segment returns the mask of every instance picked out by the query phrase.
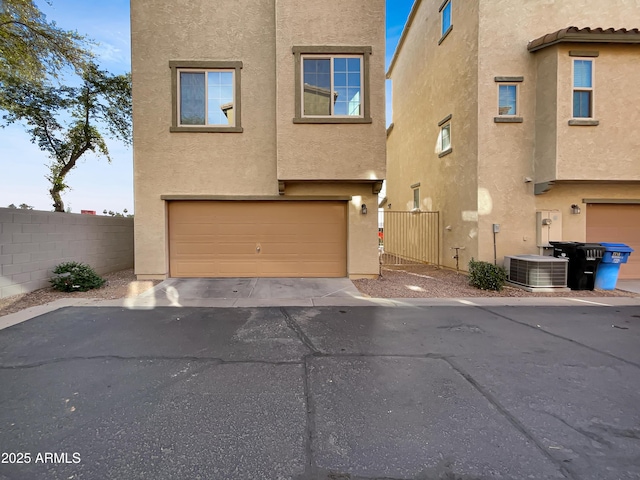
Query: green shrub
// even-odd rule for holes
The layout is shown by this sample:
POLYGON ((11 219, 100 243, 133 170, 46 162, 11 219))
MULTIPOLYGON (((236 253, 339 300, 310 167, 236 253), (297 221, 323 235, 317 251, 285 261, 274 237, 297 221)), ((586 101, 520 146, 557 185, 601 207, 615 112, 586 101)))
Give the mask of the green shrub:
POLYGON ((487 262, 480 261, 476 261, 472 258, 469 264, 469 284, 479 289, 488 290, 501 291, 507 279, 507 273, 505 269, 487 262))
POLYGON ((79 291, 86 291, 103 286, 106 281, 102 278, 87 264, 75 262, 68 262, 57 265, 53 271, 54 275, 49 281, 55 289, 66 292, 79 291))

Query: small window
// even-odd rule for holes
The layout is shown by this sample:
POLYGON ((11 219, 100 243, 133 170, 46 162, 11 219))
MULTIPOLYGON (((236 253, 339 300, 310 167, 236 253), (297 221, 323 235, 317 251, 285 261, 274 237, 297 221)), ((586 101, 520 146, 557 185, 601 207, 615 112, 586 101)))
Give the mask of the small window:
POLYGON ((518 98, 518 89, 516 84, 500 84, 498 87, 498 116, 514 116, 518 115, 518 107, 517 102, 518 98))
POLYGON ((446 36, 452 26, 452 0, 446 0, 442 5, 440 9, 441 17, 441 37, 446 36))
POLYGON ((294 123, 371 123, 369 110, 368 75, 369 56, 372 51, 371 47, 325 46, 293 47, 295 58, 295 78, 296 82, 294 123))
POLYGON ((573 61, 573 118, 593 118, 593 60, 577 59, 573 61))
POLYGON ((413 209, 419 209, 420 205, 420 189, 418 188, 414 188, 413 191, 413 209))
POLYGON ((211 62, 189 61, 183 62, 173 61, 169 63, 172 70, 173 98, 173 115, 171 131, 206 132, 241 132, 240 97, 240 70, 242 66, 241 62, 211 62))
POLYGON ((447 123, 442 125, 440 131, 439 140, 439 144, 440 156, 447 153, 452 149, 451 142, 451 123, 447 123))

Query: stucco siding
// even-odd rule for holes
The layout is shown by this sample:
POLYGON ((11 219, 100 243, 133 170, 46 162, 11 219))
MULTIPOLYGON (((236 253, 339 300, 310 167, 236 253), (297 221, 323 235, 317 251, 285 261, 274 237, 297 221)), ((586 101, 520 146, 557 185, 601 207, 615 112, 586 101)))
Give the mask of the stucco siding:
MULTIPOLYGON (((493 223, 500 224, 500 232, 496 235, 498 247, 498 262, 505 255, 537 251, 535 213, 543 205, 551 209, 559 209, 568 217, 569 208, 555 196, 548 197, 553 191, 537 196, 533 194, 534 184, 557 179, 606 180, 622 179, 621 169, 638 177, 636 164, 631 165, 639 139, 621 135, 623 128, 612 106, 622 97, 614 100, 600 93, 604 119, 599 127, 569 127, 572 93, 570 57, 567 52, 577 46, 554 47, 530 54, 526 47, 530 40, 571 25, 598 27, 634 28, 640 24, 640 1, 619 0, 611 2, 603 9, 600 4, 592 3, 593 8, 585 8, 584 2, 532 0, 516 2, 508 0, 483 0, 479 2, 478 71, 478 196, 478 252, 481 260, 493 261, 493 223), (496 123, 498 94, 495 76, 520 76, 524 79, 519 83, 518 108, 522 123, 496 123), (603 158, 613 160, 616 168, 604 166, 603 158), (605 172, 609 169, 617 172, 609 176, 605 172)), ((593 45, 580 45, 579 49, 600 50, 596 75, 604 75, 604 70, 619 71, 612 77, 629 91, 633 91, 622 78, 624 73, 630 73, 632 55, 621 52, 630 50, 640 52, 639 48, 614 46, 603 48, 593 45)), ((596 195, 599 187, 594 183, 589 186, 596 195)), ((627 97, 626 111, 633 108, 627 97)), ((635 118, 639 114, 635 111, 630 116, 635 118)))
POLYGON ((422 0, 390 76, 393 84, 393 128, 388 138, 388 171, 387 196, 393 210, 409 210, 413 208, 413 192, 410 186, 420 182, 421 210, 441 211, 442 244, 440 261, 445 265, 456 268, 450 248, 455 246, 466 247, 460 254, 463 266, 473 256, 477 257, 476 245, 478 200, 477 189, 477 142, 478 138, 477 91, 477 24, 477 2, 453 2, 452 7, 453 29, 441 43, 441 20, 438 11, 442 1, 422 0), (436 148, 440 131, 438 123, 451 114, 451 153, 440 157, 436 148))
MULTIPOLYGON (((341 183, 342 196, 353 196, 372 191, 371 180, 384 179, 386 160, 384 137, 385 106, 384 99, 384 0, 331 1, 300 7, 300 2, 289 0, 248 0, 176 3, 168 0, 131 0, 134 140, 134 167, 136 272, 140 278, 164 278, 169 274, 167 208, 162 196, 192 198, 198 196, 273 197, 293 195, 313 195, 319 188, 310 182, 293 188, 289 181, 284 192, 280 192, 278 180, 343 181, 367 181, 363 184, 341 183), (369 78, 371 124, 293 125, 295 94, 292 47, 297 45, 346 45, 371 47, 369 78), (242 120, 235 132, 191 131, 199 127, 175 126, 176 85, 171 73, 187 62, 241 62, 240 75, 241 83, 232 115, 242 120)), ((377 225, 354 216, 349 219, 367 228, 354 228, 347 249, 355 252, 358 242, 368 246, 362 250, 363 261, 353 260, 356 274, 377 274, 377 250, 375 246, 377 225)), ((364 194, 375 211, 375 199, 364 194)))
POLYGON ((136 224, 136 272, 163 275, 167 273, 166 249, 167 245, 165 204, 159 199, 162 194, 244 194, 262 195, 277 194, 275 131, 275 104, 272 93, 275 89, 275 15, 274 0, 241 0, 234 2, 217 2, 214 9, 205 2, 189 2, 181 4, 179 8, 169 0, 135 1, 131 1, 132 32, 132 63, 134 110, 134 168, 136 224), (172 96, 169 62, 173 60, 223 60, 244 62, 241 77, 243 133, 170 133, 172 96))
POLYGON ((557 157, 558 113, 558 57, 556 49, 546 49, 535 54, 536 67, 536 91, 534 167, 531 177, 534 182, 539 183, 551 181, 557 179, 556 161, 557 157))
POLYGON ((640 135, 635 133, 635 129, 640 123, 640 116, 638 84, 640 77, 640 45, 629 46, 594 44, 588 46, 588 50, 597 51, 600 56, 588 59, 594 63, 593 117, 600 123, 596 126, 571 126, 567 123, 572 117, 572 61, 576 58, 569 56, 569 50, 585 50, 585 46, 567 44, 558 49, 559 66, 558 71, 558 124, 557 180, 640 180, 640 135))
POLYGON ((536 197, 536 205, 538 210, 558 210, 563 213, 562 236, 564 241, 577 241, 582 242, 586 241, 586 223, 587 209, 582 200, 589 199, 608 199, 640 201, 640 183, 630 184, 605 184, 594 182, 580 182, 582 183, 559 184, 543 195, 536 197), (581 208, 581 214, 571 214, 571 207, 574 203, 581 208))
POLYGON ((578 202, 571 195, 607 195, 616 190, 635 198, 635 187, 611 181, 640 180, 639 139, 630 133, 628 126, 638 124, 637 89, 630 84, 638 78, 639 46, 591 44, 551 46, 531 54, 526 47, 531 40, 569 26, 636 29, 640 24, 640 0, 613 0, 603 9, 600 2, 541 0, 452 0, 453 29, 440 45, 440 1, 418 0, 415 14, 394 61, 390 76, 393 82, 393 128, 388 136, 388 164, 387 201, 395 211, 413 208, 412 184, 420 183, 421 209, 440 210, 443 230, 443 264, 453 266, 448 250, 453 246, 464 246, 462 265, 472 256, 487 261, 494 261, 493 224, 501 225, 496 237, 498 263, 504 255, 539 252, 536 240, 536 210, 557 208, 566 219, 565 233, 574 239, 585 238, 585 224, 579 215, 570 215, 570 205, 578 202), (570 48, 596 51, 595 116, 599 126, 570 126, 572 93, 570 48), (498 86, 500 82, 517 84, 517 114, 512 118, 498 118, 498 86), (439 159, 433 149, 438 133, 437 121, 452 113, 452 153, 439 159), (535 195, 536 184, 557 181, 583 180, 580 186, 552 185, 547 194, 535 195))
POLYGON ((277 109, 277 177, 283 180, 320 180, 324 179, 353 180, 384 179, 386 159, 385 140, 385 80, 384 73, 385 51, 385 0, 329 0, 321 2, 305 2, 302 9, 299 0, 276 0, 277 109), (294 124, 292 120, 296 115, 295 98, 294 63, 293 46, 366 46, 372 49, 369 62, 371 124, 326 124, 320 125, 294 124))

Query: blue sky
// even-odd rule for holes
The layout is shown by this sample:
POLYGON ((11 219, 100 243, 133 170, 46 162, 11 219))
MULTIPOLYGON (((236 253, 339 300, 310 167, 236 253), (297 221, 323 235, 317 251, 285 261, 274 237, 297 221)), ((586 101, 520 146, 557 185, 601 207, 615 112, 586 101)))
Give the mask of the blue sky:
MULTIPOLYGON (((52 0, 52 6, 41 0, 35 0, 37 4, 46 15, 64 29, 76 30, 100 43, 95 50, 100 66, 114 73, 123 73, 130 70, 130 45, 129 0, 112 0, 101 2, 82 0, 52 0)), ((67 177, 67 183, 72 188, 63 195, 64 204, 78 214, 81 209, 95 210, 99 213, 105 210, 121 211, 125 208, 133 212, 133 175, 132 150, 117 142, 108 142, 112 160, 110 165, 105 158, 87 155, 67 177)), ((52 201, 48 194, 49 184, 45 177, 48 172, 49 157, 29 141, 29 137, 19 124, 0 129, 0 207, 15 204, 27 203, 39 210, 52 210, 52 201)), ((387 0, 387 48, 386 57, 388 66, 414 0, 387 0)), ((387 85, 387 117, 389 122, 391 110, 390 89, 387 85)))

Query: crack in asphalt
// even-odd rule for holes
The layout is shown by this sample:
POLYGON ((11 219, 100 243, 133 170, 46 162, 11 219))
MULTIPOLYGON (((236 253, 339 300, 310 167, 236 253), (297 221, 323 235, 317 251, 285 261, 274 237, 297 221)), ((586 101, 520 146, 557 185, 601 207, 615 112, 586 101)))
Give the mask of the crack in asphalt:
POLYGON ((10 364, 0 365, 0 370, 11 370, 28 369, 60 363, 77 361, 94 360, 142 361, 146 361, 150 362, 157 361, 176 361, 199 362, 210 363, 214 365, 237 364, 248 364, 283 365, 302 365, 303 361, 277 361, 255 360, 227 360, 217 357, 187 356, 130 356, 108 355, 98 355, 94 356, 79 356, 63 357, 24 364, 10 364))
MULTIPOLYGON (((443 360, 458 374, 486 399, 511 425, 540 451, 558 470, 567 479, 577 479, 577 474, 559 459, 554 458, 541 442, 531 433, 519 419, 500 403, 496 397, 460 365, 456 361, 454 355, 426 353, 422 354, 344 353, 327 353, 318 348, 296 320, 283 306, 279 308, 289 329, 293 331, 300 342, 308 349, 309 353, 298 360, 284 361, 249 360, 225 360, 219 357, 195 356, 131 356, 111 355, 77 356, 64 357, 25 364, 13 364, 0 365, 0 370, 14 370, 35 368, 58 363, 89 360, 146 361, 183 361, 200 363, 200 369, 215 366, 231 364, 261 364, 274 366, 287 365, 302 366, 302 375, 306 414, 305 437, 305 468, 299 480, 324 478, 328 479, 373 480, 399 480, 389 477, 365 477, 321 469, 315 464, 314 442, 317 442, 316 407, 313 397, 311 376, 313 368, 309 361, 315 358, 407 358, 443 360)), ((558 334, 547 331, 495 312, 482 306, 474 306, 490 314, 585 348, 593 352, 607 356, 629 365, 640 367, 640 365, 558 334)), ((572 426, 563 419, 549 412, 540 412, 550 415, 570 428, 590 439, 605 445, 610 446, 603 438, 596 434, 572 426)), ((618 433, 628 438, 638 439, 639 433, 633 430, 618 433)), ((77 431, 77 427, 63 436, 59 440, 65 440, 77 431)), ((167 386, 166 384, 147 390, 145 394, 167 386)), ((181 375, 169 384, 184 380, 181 375)), ((461 479, 466 477, 450 476, 445 478, 461 479)))
POLYGON ((309 349, 310 354, 303 356, 303 386, 304 390, 306 419, 305 426, 305 465, 303 478, 316 478, 318 473, 314 458, 313 447, 314 440, 316 437, 316 425, 315 421, 316 411, 312 396, 311 388, 310 367, 307 360, 311 357, 322 355, 320 351, 284 307, 280 307, 280 311, 284 318, 287 325, 295 334, 301 343, 309 349))
POLYGON ((305 356, 304 361, 303 379, 305 400, 306 419, 305 434, 305 454, 306 458, 305 465, 305 476, 309 476, 313 478, 317 477, 317 467, 314 459, 313 444, 317 434, 316 424, 315 420, 316 414, 316 410, 311 390, 310 367, 307 360, 309 356, 305 356))
POLYGON ((441 358, 446 362, 460 375, 469 383, 492 405, 528 440, 534 444, 537 448, 547 459, 553 463, 566 478, 573 479, 577 478, 569 468, 560 461, 554 458, 548 451, 523 424, 505 407, 499 402, 497 398, 475 380, 472 375, 467 372, 449 356, 441 358))
POLYGON ((300 341, 313 353, 320 353, 320 351, 313 343, 310 339, 304 332, 297 322, 293 318, 286 310, 284 307, 280 307, 279 309, 283 316, 287 325, 297 336, 300 341))
POLYGON ((554 418, 572 430, 576 432, 590 440, 598 443, 609 448, 613 447, 610 442, 609 442, 601 436, 589 431, 572 425, 566 420, 554 413, 537 409, 531 409, 534 411, 540 413, 545 414, 554 418))
POLYGON ((509 317, 505 315, 496 312, 486 307, 476 305, 475 308, 507 320, 511 322, 534 330, 571 343, 580 346, 589 350, 609 357, 629 365, 640 368, 640 364, 623 358, 605 351, 603 351, 567 337, 549 331, 509 317))

